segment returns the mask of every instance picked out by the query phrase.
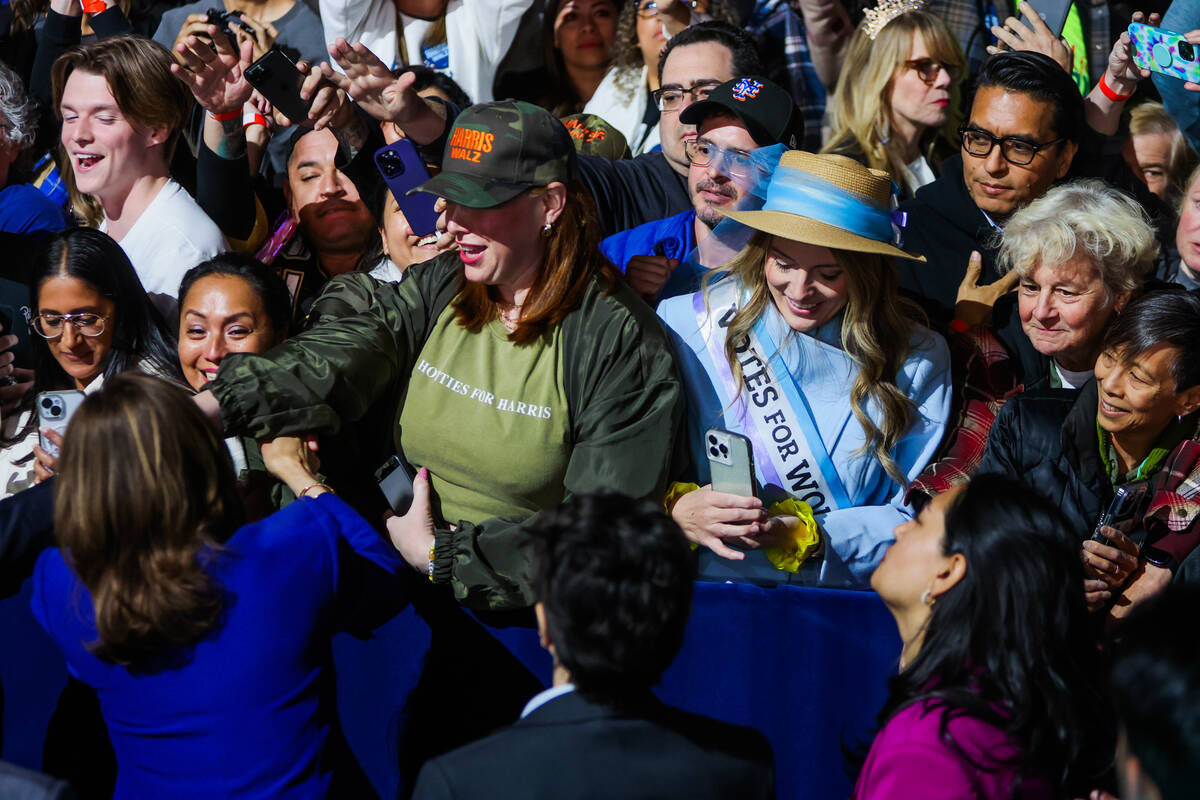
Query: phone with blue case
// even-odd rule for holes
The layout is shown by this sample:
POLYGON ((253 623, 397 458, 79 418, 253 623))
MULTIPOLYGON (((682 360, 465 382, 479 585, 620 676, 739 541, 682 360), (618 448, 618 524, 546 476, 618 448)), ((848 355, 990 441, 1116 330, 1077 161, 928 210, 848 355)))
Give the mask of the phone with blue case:
POLYGON ((1200 83, 1200 63, 1197 59, 1200 46, 1191 44, 1180 34, 1136 22, 1130 24, 1129 29, 1134 63, 1141 68, 1186 81, 1200 83))
POLYGON ((408 195, 408 191, 428 180, 430 176, 423 160, 410 139, 402 139, 378 150, 374 155, 375 163, 406 219, 412 232, 418 236, 425 236, 435 232, 438 213, 434 211, 435 196, 424 192, 408 195))

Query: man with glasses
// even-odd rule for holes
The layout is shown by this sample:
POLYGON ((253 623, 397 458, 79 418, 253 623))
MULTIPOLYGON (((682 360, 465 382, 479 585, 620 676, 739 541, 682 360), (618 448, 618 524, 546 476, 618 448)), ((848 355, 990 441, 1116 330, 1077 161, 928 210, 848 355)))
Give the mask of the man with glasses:
POLYGON ((707 98, 715 87, 740 75, 761 74, 762 68, 754 42, 746 33, 725 22, 711 21, 691 26, 670 40, 663 52, 659 65, 660 89, 653 94, 660 111, 659 126, 661 149, 630 160, 615 161, 594 157, 579 158, 580 177, 593 194, 605 234, 626 230, 643 223, 683 212, 692 207, 687 185, 689 165, 684 142, 696 138, 696 127, 681 118, 682 112, 693 103, 707 98))
POLYGON ((1068 174, 1085 129, 1083 101, 1073 80, 1056 62, 1036 52, 1000 53, 987 61, 978 77, 976 94, 968 118, 960 129, 961 147, 959 155, 943 162, 939 179, 917 191, 916 197, 901 206, 908 216, 904 236, 905 248, 926 255, 927 261, 898 264, 902 288, 922 302, 936 327, 944 327, 954 318, 957 295, 973 251, 981 253, 981 284, 991 284, 999 278, 994 263, 998 235, 1006 219, 1015 211, 1044 194, 1051 185, 1068 174))
POLYGON ((740 207, 750 187, 769 176, 749 154, 757 148, 780 144, 789 149, 798 147, 804 136, 803 118, 787 91, 764 78, 749 75, 716 86, 705 100, 692 104, 680 116, 681 123, 698 126, 698 137, 683 142, 689 162, 687 184, 691 207, 682 213, 649 222, 606 238, 600 246, 605 254, 625 275, 630 284, 652 305, 667 298, 697 290, 701 273, 720 264, 692 263, 684 261, 731 209, 740 207))

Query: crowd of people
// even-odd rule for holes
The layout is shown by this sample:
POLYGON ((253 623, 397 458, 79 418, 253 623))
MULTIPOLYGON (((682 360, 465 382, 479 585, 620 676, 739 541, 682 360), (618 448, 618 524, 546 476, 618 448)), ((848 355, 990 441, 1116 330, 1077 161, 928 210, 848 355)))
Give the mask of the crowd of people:
POLYGON ((1200 47, 1200 9, 1073 4, 1060 37, 1034 6, 928 0, 231 0, 209 3, 15 0, 0 6, 0 588, 10 596, 32 575, 31 611, 67 660, 73 695, 92 698, 96 763, 59 781, 0 763, 0 781, 95 797, 369 797, 335 720, 330 636, 370 630, 397 600, 433 596, 488 623, 535 627, 554 664, 553 686, 530 700, 519 720, 486 720, 430 753, 407 791, 418 797, 772 797, 777 750, 759 733, 663 706, 651 692, 682 645, 695 580, 874 592, 894 617, 902 646, 874 738, 846 756, 856 798, 1182 798, 1200 778, 1200 661, 1185 628, 1200 602, 1200 188, 1195 85, 1144 70, 1126 27, 1168 21, 1200 47))

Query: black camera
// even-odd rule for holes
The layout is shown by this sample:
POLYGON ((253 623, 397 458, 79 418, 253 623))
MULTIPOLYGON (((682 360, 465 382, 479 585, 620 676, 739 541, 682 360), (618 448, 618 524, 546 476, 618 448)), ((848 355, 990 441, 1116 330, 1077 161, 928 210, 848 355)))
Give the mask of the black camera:
POLYGON ((254 28, 242 19, 242 11, 227 11, 211 8, 206 11, 209 24, 215 26, 227 36, 232 47, 236 50, 238 45, 237 40, 231 29, 231 25, 239 28, 253 38, 255 34, 254 28))
POLYGON ((1178 44, 1178 54, 1181 60, 1194 61, 1196 57, 1195 48, 1193 44, 1185 41, 1180 41, 1178 44))

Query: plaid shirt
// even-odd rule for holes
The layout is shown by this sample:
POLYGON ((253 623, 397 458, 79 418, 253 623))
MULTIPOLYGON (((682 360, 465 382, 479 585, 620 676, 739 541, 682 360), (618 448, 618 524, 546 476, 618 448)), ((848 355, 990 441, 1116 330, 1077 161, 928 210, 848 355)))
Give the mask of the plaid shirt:
POLYGON ((821 148, 821 133, 826 103, 826 93, 812 62, 802 15, 790 6, 788 0, 759 0, 745 25, 746 30, 760 42, 767 53, 783 53, 783 62, 768 65, 768 78, 788 88, 804 119, 805 134, 800 148, 815 153, 821 148))
POLYGON ((1179 563, 1200 543, 1200 525, 1195 524, 1200 514, 1200 442, 1193 438, 1180 443, 1170 454, 1160 470, 1153 478, 1151 496, 1143 522, 1147 532, 1147 543, 1166 551, 1179 563))
POLYGON ((1024 389, 1018 382, 1010 354, 988 327, 978 327, 962 333, 948 331, 954 387, 963 387, 956 390, 958 414, 956 425, 949 430, 937 459, 930 463, 909 487, 905 501, 911 503, 919 495, 930 497, 966 483, 977 470, 985 449, 989 432, 999 412, 1010 397, 1024 389))

